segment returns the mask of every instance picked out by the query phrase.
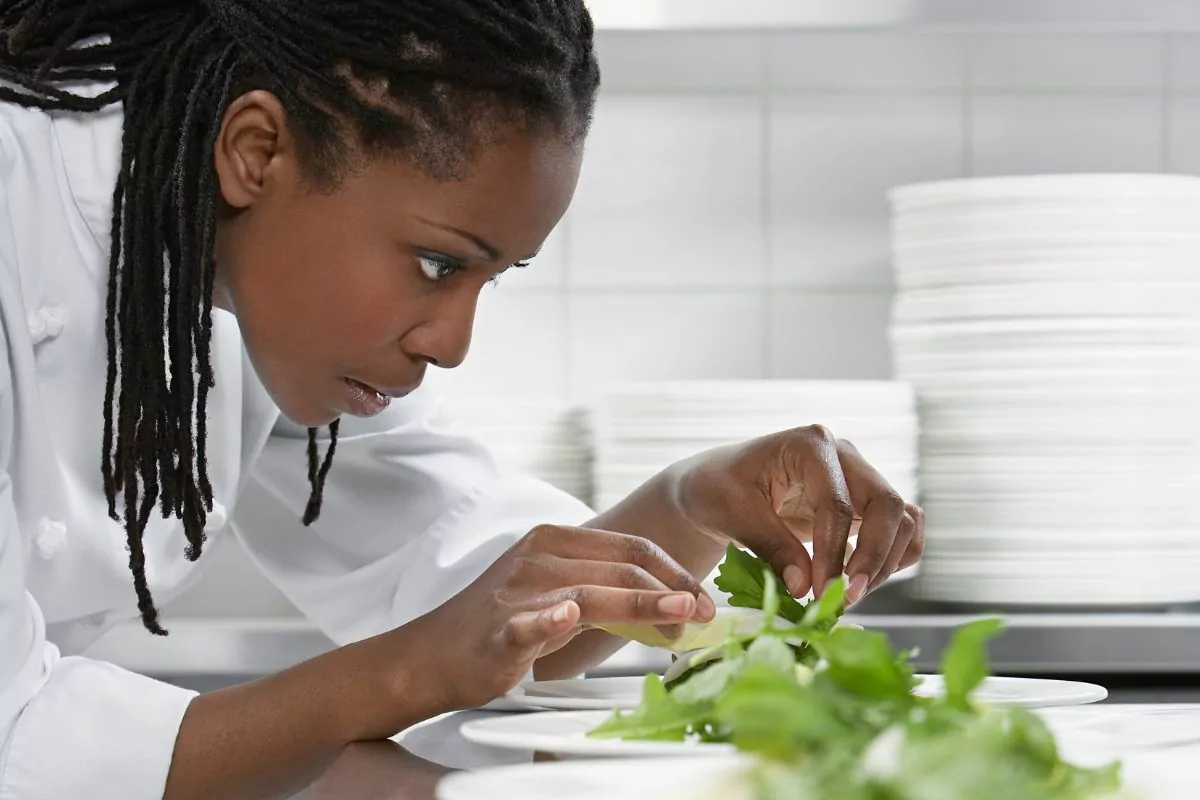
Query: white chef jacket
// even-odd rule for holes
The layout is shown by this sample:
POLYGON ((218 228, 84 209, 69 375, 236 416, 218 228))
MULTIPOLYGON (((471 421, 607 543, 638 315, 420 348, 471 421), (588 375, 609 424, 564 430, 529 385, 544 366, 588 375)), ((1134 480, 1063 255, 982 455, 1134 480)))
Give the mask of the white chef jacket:
MULTIPOLYGON (((161 797, 180 721, 193 693, 78 655, 108 627, 138 617, 123 528, 108 518, 100 471, 106 361, 104 321, 112 191, 119 163, 121 113, 118 107, 93 115, 49 114, 0 103, 0 459, 0 800, 133 799, 161 797)), ((283 421, 248 363, 234 317, 215 310, 212 353, 216 384, 209 398, 209 467, 214 499, 205 552, 210 554, 235 533, 264 573, 337 644, 348 643, 395 627, 433 608, 464 588, 512 543, 537 523, 580 524, 592 514, 583 504, 535 480, 501 474, 485 450, 446 417, 437 398, 421 390, 372 420, 344 420, 319 522, 306 529, 299 521, 309 494, 305 430, 283 421), (231 510, 244 499, 237 521, 226 529, 231 510)), ((181 524, 153 516, 145 534, 147 577, 157 603, 165 604, 194 582, 207 561, 187 562, 181 524)))

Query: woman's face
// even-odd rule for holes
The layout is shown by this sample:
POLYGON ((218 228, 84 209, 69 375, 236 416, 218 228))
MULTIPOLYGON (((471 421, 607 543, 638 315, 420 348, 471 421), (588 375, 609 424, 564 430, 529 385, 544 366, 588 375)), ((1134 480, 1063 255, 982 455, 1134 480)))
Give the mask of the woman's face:
POLYGON ((363 416, 382 411, 389 397, 414 391, 429 365, 452 369, 462 363, 468 351, 478 296, 484 286, 511 266, 533 256, 566 211, 577 184, 582 150, 578 145, 513 129, 484 148, 460 180, 438 181, 397 159, 375 159, 348 173, 331 192, 318 192, 305 182, 282 107, 269 92, 252 92, 237 100, 227 112, 214 155, 222 197, 229 208, 218 224, 216 251, 218 265, 214 303, 236 315, 249 356, 264 385, 284 414, 297 424, 317 427, 347 413, 363 416))

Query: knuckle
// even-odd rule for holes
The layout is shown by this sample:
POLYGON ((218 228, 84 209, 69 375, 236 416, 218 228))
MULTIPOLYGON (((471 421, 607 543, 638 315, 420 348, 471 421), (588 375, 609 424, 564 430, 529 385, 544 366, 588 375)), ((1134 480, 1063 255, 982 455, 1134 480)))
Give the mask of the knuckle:
POLYGON ((639 589, 654 585, 655 581, 643 568, 635 564, 619 564, 616 568, 616 586, 627 589, 639 589))
POLYGON ((903 498, 893 489, 889 487, 876 501, 887 513, 891 518, 900 518, 906 516, 906 504, 903 498))
POLYGON ((536 550, 541 548, 553 534, 554 526, 546 525, 538 525, 529 531, 523 539, 522 542, 526 550, 536 550))
POLYGON ((853 522, 855 515, 854 507, 850 501, 841 497, 831 500, 831 510, 837 523, 841 527, 849 527, 853 522))
POLYGON ((831 429, 824 425, 818 423, 806 427, 801 430, 810 440, 819 445, 836 445, 837 439, 831 429))
POLYGON ((859 454, 859 450, 850 440, 844 439, 838 439, 836 443, 839 452, 848 452, 854 454, 859 454))
POLYGON ((649 565, 661 559, 660 549, 652 542, 642 537, 634 536, 627 536, 623 541, 623 553, 627 562, 641 566, 649 565))
POLYGON ((522 641, 522 636, 520 627, 516 621, 510 619, 505 625, 502 634, 502 642, 509 647, 519 647, 522 641))
POLYGON ((590 593, 587 587, 583 586, 573 586, 562 592, 561 601, 572 601, 582 608, 587 603, 590 593))
POLYGON ((923 529, 925 521, 925 513, 922 507, 914 504, 906 504, 906 511, 918 526, 918 527, 923 529))

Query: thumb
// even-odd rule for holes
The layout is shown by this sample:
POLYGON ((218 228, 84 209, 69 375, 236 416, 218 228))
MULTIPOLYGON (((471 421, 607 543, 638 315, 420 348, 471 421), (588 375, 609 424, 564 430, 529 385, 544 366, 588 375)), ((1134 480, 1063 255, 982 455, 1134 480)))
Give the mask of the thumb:
POLYGON ((574 601, 568 600, 546 608, 523 612, 511 617, 499 634, 502 646, 509 656, 522 663, 531 662, 541 655, 543 648, 554 640, 567 635, 579 622, 581 610, 574 601))

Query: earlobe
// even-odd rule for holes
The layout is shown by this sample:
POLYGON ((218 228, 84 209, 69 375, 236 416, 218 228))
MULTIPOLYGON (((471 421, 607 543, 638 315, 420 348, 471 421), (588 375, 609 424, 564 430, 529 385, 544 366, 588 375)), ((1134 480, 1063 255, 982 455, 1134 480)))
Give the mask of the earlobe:
POLYGON ((221 195, 227 204, 236 209, 244 209, 254 204, 269 188, 273 172, 279 161, 290 149, 290 139, 286 126, 286 116, 282 104, 274 94, 261 90, 255 90, 239 97, 230 104, 224 115, 221 128, 214 146, 213 158, 221 195))

